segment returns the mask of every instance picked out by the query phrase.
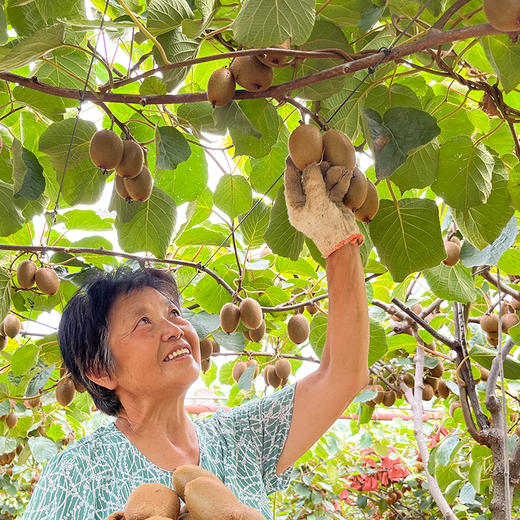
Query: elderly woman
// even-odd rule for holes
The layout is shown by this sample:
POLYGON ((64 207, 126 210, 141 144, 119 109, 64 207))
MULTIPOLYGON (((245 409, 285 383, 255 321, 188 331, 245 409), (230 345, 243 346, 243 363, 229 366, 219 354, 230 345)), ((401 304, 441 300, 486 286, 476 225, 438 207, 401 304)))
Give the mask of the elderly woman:
POLYGON ((77 441, 52 459, 46 466, 24 516, 28 520, 104 520, 110 513, 122 510, 131 491, 141 483, 156 482, 172 487, 171 471, 182 464, 196 464, 214 473, 233 491, 239 500, 272 518, 267 495, 288 485, 291 467, 328 429, 367 381, 368 322, 364 280, 358 245, 362 239, 351 213, 341 203, 340 183, 331 184, 316 165, 305 170, 303 176, 289 164, 286 173, 286 199, 292 224, 313 239, 327 260, 329 311, 327 337, 319 368, 301 380, 268 396, 250 401, 227 412, 219 411, 209 418, 193 422, 184 409, 185 394, 200 375, 199 341, 193 326, 183 316, 175 282, 168 274, 154 269, 106 274, 83 287, 68 303, 60 323, 59 342, 65 364, 74 378, 87 389, 99 410, 115 417, 114 422, 77 441))

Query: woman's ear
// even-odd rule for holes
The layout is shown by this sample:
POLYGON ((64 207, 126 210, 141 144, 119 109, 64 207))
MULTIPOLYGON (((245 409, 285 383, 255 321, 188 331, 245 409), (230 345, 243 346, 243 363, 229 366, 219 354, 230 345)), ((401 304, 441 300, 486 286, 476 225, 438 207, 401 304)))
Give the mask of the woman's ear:
POLYGON ((117 387, 117 380, 105 372, 101 374, 86 373, 87 377, 92 381, 100 386, 105 388, 109 390, 115 390, 117 387))

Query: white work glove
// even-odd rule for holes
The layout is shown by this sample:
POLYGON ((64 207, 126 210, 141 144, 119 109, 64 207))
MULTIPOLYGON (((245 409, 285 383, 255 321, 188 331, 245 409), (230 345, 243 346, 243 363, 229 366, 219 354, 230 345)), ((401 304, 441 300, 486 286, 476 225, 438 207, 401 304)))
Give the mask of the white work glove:
POLYGON ((348 243, 362 244, 365 238, 359 231, 355 218, 351 210, 343 205, 343 198, 349 187, 352 175, 352 171, 340 166, 329 167, 329 163, 323 162, 319 165, 313 162, 302 171, 296 168, 289 157, 287 157, 285 175, 285 196, 289 219, 290 223, 314 242, 322 254, 326 258, 333 252, 348 243))

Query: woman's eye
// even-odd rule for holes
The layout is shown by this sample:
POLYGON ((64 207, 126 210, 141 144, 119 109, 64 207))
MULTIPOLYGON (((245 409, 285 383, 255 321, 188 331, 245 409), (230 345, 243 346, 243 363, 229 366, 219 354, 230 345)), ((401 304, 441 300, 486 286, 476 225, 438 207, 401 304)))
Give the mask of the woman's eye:
POLYGON ((139 320, 138 325, 147 324, 151 323, 151 322, 148 317, 143 317, 139 320))
POLYGON ((180 312, 175 308, 173 308, 170 310, 170 314, 175 315, 173 316, 179 317, 181 316, 180 312))

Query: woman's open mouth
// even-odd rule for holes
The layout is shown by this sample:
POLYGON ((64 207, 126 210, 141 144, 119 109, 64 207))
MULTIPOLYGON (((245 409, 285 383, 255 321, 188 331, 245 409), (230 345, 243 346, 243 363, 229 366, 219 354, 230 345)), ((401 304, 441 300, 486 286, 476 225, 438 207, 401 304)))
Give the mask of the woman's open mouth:
POLYGON ((183 348, 176 350, 165 357, 164 362, 169 362, 178 359, 184 358, 190 355, 190 351, 186 348, 183 348))

